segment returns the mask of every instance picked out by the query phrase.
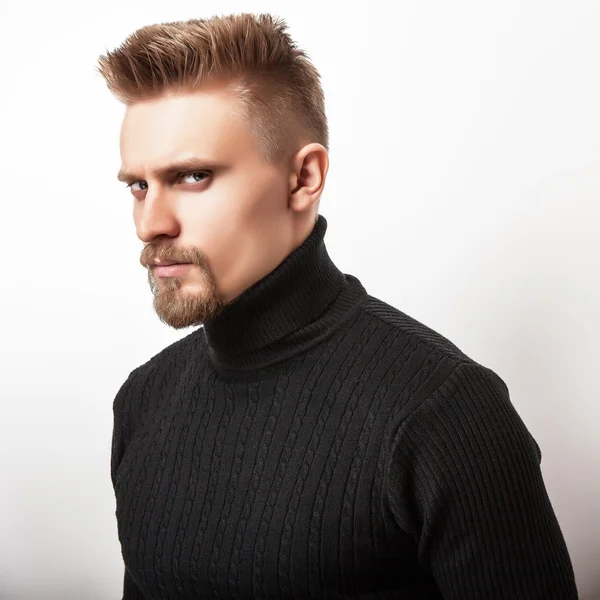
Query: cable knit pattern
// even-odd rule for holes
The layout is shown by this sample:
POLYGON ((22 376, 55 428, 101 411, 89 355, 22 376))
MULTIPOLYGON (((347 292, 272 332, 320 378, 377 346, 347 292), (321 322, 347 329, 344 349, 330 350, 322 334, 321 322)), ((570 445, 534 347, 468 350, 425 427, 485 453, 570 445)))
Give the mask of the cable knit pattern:
POLYGON ((338 599, 569 600, 578 598, 571 561, 540 472, 541 449, 512 405, 506 385, 495 372, 473 360, 445 337, 368 293, 356 277, 341 272, 331 260, 323 243, 327 222, 321 214, 312 232, 278 267, 227 305, 221 314, 132 370, 115 395, 111 474, 116 500, 116 521, 125 565, 122 600, 197 599, 338 599))

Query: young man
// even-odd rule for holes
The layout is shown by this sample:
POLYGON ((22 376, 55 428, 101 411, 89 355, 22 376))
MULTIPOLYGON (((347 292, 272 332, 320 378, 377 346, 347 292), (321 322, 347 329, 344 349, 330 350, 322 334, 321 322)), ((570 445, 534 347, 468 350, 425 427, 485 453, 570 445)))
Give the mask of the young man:
POLYGON ((433 330, 368 293, 357 278, 338 270, 323 244, 328 221, 317 212, 328 169, 328 132, 319 74, 285 31, 283 20, 245 14, 144 27, 100 60, 99 69, 112 93, 127 106, 120 137, 122 168, 119 175, 133 195, 133 216, 159 319, 174 328, 203 325, 132 371, 115 396, 112 468, 118 530, 125 566, 123 599, 202 598, 368 598, 485 600, 576 599, 577 595, 571 561, 540 472, 541 450, 511 403, 504 380, 433 330))

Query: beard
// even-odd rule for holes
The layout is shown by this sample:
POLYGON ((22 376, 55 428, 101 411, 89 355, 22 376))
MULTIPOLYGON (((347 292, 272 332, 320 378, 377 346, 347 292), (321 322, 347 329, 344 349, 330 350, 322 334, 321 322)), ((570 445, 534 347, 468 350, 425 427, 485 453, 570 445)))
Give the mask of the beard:
POLYGON ((154 298, 153 303, 154 310, 162 322, 176 329, 199 325, 211 320, 221 313, 226 304, 215 279, 209 270, 202 269, 201 277, 194 277, 194 271, 201 269, 196 264, 192 264, 185 275, 173 277, 161 277, 155 278, 152 269, 148 268, 148 280, 154 298))

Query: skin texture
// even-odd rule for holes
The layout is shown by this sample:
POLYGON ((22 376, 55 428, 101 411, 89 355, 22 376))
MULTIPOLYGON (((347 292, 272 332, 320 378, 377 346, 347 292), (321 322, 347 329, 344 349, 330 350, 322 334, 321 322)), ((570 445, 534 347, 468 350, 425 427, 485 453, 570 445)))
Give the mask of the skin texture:
POLYGON ((214 81, 191 92, 167 93, 153 100, 127 106, 121 129, 120 143, 121 167, 120 178, 128 183, 133 199, 133 215, 137 236, 145 244, 139 261, 148 271, 148 279, 154 298, 154 308, 161 321, 177 329, 205 323, 220 313, 224 307, 249 287, 272 271, 307 238, 313 229, 317 213, 317 203, 322 193, 329 165, 327 150, 319 143, 306 143, 286 164, 275 166, 264 161, 255 138, 236 113, 236 101, 223 82, 214 81), (151 263, 154 259, 193 263, 178 276, 155 276, 151 263), (187 167, 166 175, 155 170, 190 156, 200 158, 187 167))

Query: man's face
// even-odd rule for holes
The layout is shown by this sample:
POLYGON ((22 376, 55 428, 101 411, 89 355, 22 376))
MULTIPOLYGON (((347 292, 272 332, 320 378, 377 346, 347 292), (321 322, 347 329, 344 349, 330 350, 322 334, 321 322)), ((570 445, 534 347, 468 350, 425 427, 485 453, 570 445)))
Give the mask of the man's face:
POLYGON ((264 163, 255 139, 234 111, 235 101, 216 83, 191 93, 163 96, 155 100, 127 107, 121 131, 120 145, 122 169, 131 175, 126 180, 133 198, 133 213, 137 236, 146 244, 140 258, 141 264, 148 268, 148 278, 154 298, 154 307, 161 321, 177 329, 200 324, 217 315, 224 306, 275 267, 290 249, 291 233, 288 204, 289 172, 264 163), (161 274, 152 264, 153 260, 191 263, 174 272, 161 274), (192 157, 198 158, 183 168, 169 174, 158 174, 155 170, 192 157))

